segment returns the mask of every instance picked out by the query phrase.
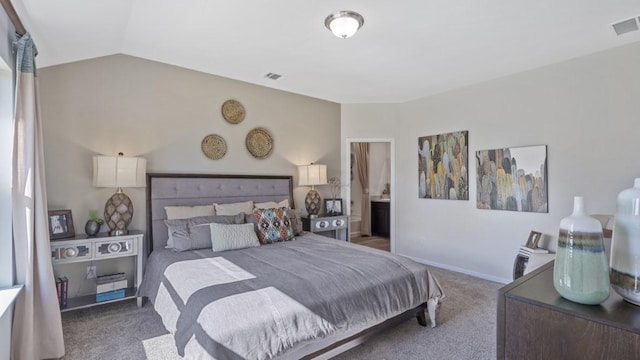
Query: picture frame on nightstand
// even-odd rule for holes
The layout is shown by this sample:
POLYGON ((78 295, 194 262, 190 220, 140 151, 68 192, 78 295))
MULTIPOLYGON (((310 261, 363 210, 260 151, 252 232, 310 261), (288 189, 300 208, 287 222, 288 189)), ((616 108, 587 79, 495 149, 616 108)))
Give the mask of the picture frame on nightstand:
POLYGON ((343 211, 342 200, 341 198, 337 198, 333 199, 324 199, 324 203, 325 213, 326 216, 338 216, 343 215, 343 211))
POLYGON ((64 210, 52 210, 48 211, 48 218, 50 238, 51 240, 67 238, 74 237, 75 233, 71 210, 69 208, 64 210))
POLYGON ((538 244, 542 234, 540 232, 532 231, 531 231, 528 239, 525 245, 527 248, 536 249, 538 246, 538 244))

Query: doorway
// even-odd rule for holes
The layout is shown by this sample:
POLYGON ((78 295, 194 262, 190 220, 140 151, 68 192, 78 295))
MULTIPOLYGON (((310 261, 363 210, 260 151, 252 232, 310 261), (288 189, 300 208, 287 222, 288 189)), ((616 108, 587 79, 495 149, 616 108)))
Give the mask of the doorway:
POLYGON ((395 149, 393 139, 383 138, 355 138, 346 140, 346 172, 349 183, 345 196, 348 214, 350 215, 350 241, 356 243, 388 251, 395 253, 395 203, 394 198, 395 172, 395 149), (359 161, 364 162, 368 158, 368 163, 366 167, 359 166, 359 161), (364 169, 367 175, 364 180, 361 173, 364 169), (363 189, 362 180, 367 184, 367 188, 363 189), (362 156, 365 151, 369 155, 366 157, 362 156))

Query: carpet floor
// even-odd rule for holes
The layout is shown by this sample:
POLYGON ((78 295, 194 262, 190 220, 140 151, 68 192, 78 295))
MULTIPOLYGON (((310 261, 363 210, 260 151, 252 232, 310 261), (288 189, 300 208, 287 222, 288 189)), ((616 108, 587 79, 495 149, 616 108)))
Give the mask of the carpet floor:
MULTIPOLYGON (((497 290, 503 285, 463 274, 432 267, 432 272, 440 282, 446 295, 439 309, 436 328, 420 327, 414 319, 410 319, 391 329, 370 339, 365 343, 335 357, 340 360, 441 359, 496 359, 496 322, 497 290)), ((66 353, 63 360, 120 359, 139 360, 143 359, 158 360, 179 359, 172 339, 165 329, 159 316, 147 301, 141 309, 136 308, 135 301, 130 300, 62 313, 66 353)))

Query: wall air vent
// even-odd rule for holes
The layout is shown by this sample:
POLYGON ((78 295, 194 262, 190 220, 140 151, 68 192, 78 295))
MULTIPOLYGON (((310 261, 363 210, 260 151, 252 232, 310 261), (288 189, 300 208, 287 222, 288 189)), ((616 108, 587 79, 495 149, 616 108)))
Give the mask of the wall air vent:
POLYGON ((273 80, 277 80, 281 78, 282 76, 282 75, 274 73, 268 72, 270 73, 265 74, 264 77, 273 80))
POLYGON ((639 30, 639 28, 638 23, 636 18, 633 18, 625 20, 612 24, 612 26, 617 35, 619 36, 623 34, 639 30))

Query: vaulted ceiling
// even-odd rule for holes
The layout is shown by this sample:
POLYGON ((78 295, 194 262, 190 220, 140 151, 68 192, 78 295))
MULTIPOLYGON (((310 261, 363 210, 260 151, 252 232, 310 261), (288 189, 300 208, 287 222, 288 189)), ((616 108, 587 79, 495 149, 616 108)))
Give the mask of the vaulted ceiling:
POLYGON ((640 16, 640 0, 360 0, 348 1, 326 0, 63 0, 12 0, 17 12, 34 39, 39 51, 37 65, 43 67, 121 53, 300 94, 342 103, 403 102, 634 42, 640 41, 640 30, 617 37, 610 24, 640 16), (354 10, 366 19, 363 27, 353 38, 341 39, 334 36, 324 27, 324 17, 337 10, 354 10), (277 82, 263 77, 270 72, 284 75, 277 82))

